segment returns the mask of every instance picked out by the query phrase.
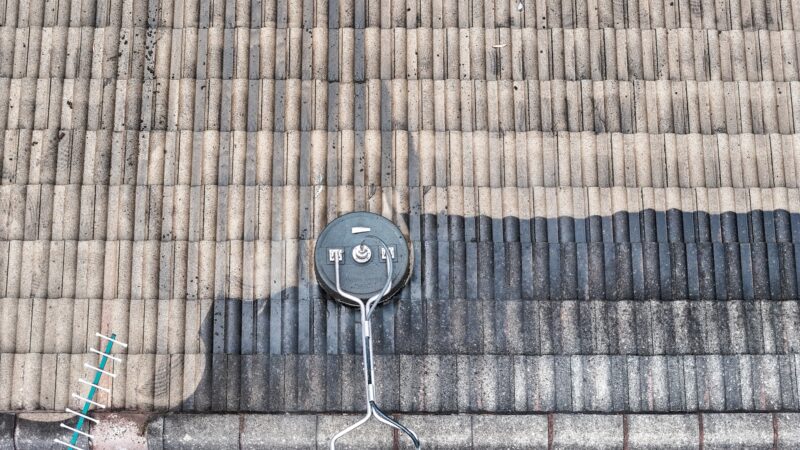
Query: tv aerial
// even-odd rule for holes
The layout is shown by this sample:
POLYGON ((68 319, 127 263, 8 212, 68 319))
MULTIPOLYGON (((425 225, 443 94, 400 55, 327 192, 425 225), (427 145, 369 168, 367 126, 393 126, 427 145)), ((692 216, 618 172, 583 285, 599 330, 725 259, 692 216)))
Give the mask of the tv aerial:
POLYGON ((366 212, 354 212, 339 217, 328 224, 318 238, 315 250, 315 270, 320 286, 337 301, 348 306, 359 308, 362 327, 361 337, 367 407, 365 416, 357 422, 336 434, 331 440, 330 449, 335 450, 335 444, 338 439, 366 423, 373 415, 379 421, 401 431, 410 437, 416 449, 420 449, 420 441, 416 434, 380 409, 375 400, 375 379, 371 333, 371 316, 377 306, 387 301, 405 285, 410 276, 412 255, 409 242, 395 224, 380 215, 366 212))

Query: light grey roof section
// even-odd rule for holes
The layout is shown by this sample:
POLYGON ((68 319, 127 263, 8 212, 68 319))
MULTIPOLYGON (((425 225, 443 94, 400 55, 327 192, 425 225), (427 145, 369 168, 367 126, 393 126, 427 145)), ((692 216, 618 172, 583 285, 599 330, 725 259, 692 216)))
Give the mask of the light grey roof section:
POLYGON ((767 414, 751 414, 745 415, 727 414, 703 415, 704 437, 704 448, 717 449, 736 447, 759 448, 774 448, 775 433, 773 427, 774 416, 767 414))
POLYGON ((650 449, 686 449, 698 447, 700 436, 699 422, 696 416, 692 415, 631 415, 627 416, 628 436, 628 445, 633 448, 650 449))
POLYGON ((518 416, 482 415, 472 417, 472 448, 487 448, 506 447, 524 449, 545 449, 548 445, 548 417, 543 415, 522 415, 518 416))
MULTIPOLYGON (((487 449, 510 448, 528 449, 564 447, 571 448, 632 448, 655 449, 726 448, 796 448, 797 414, 777 413, 705 413, 701 414, 636 414, 614 415, 574 414, 507 415, 402 415, 401 419, 417 430, 425 446, 431 448, 464 448, 487 449)), ((263 449, 309 449, 326 447, 332 433, 359 419, 357 415, 319 415, 297 414, 262 415, 248 414, 231 415, 203 414, 153 415, 148 417, 137 412, 102 415, 101 430, 91 430, 105 439, 112 438, 117 446, 141 445, 142 439, 146 440, 150 449, 222 448, 229 443, 235 448, 263 449)), ((0 448, 37 448, 42 448, 52 442, 52 427, 47 427, 47 413, 10 414, 11 424, 0 436, 0 448)), ((372 424, 346 437, 341 448, 411 448, 406 436, 395 435, 390 429, 377 427, 372 424)))
MULTIPOLYGON (((706 448, 726 448, 748 446, 752 448, 795 448, 796 414, 728 413, 705 413, 700 415, 640 414, 611 415, 574 414, 524 415, 402 415, 401 419, 418 430, 424 446, 440 448, 474 448, 479 449, 512 448, 529 449, 565 446, 569 448, 620 448, 671 449, 698 448, 701 444, 706 448)), ((326 447, 331 434, 360 417, 353 415, 259 415, 251 414, 229 415, 153 415, 149 417, 138 413, 102 414, 101 427, 90 431, 104 439, 113 438, 116 446, 141 445, 142 440, 146 440, 150 449, 220 448, 228 443, 235 448, 305 449, 326 447)), ((52 441, 52 432, 43 427, 48 421, 47 413, 9 414, 10 424, 0 436, 0 446, 11 448, 43 448, 52 441)), ((395 435, 391 430, 370 425, 346 437, 341 448, 388 448, 396 443, 402 448, 410 448, 405 436, 395 435)))
POLYGON ((318 430, 318 422, 316 416, 264 415, 253 415, 242 418, 242 427, 240 431, 241 438, 240 443, 242 448, 264 448, 287 449, 314 448, 318 430))
POLYGON ((234 415, 208 415, 204 416, 177 415, 164 417, 163 443, 164 448, 207 449, 239 449, 238 440, 232 438, 240 433, 240 418, 234 415))
POLYGON ((777 418, 778 438, 778 446, 781 448, 789 448, 800 445, 800 434, 798 434, 800 427, 797 426, 799 417, 795 414, 779 414, 775 417, 777 418))
POLYGON ((553 448, 563 449, 567 448, 584 449, 622 449, 624 444, 623 417, 610 415, 587 415, 557 415, 554 419, 554 429, 553 448))
MULTIPOLYGON (((370 448, 375 449, 393 447, 394 437, 391 429, 386 428, 376 421, 370 421, 364 426, 342 438, 341 443, 342 448, 358 449, 359 448, 370 448)), ((332 415, 317 418, 316 425, 316 447, 324 447, 328 446, 331 438, 337 433, 346 427, 356 422, 364 416, 353 415, 332 415)), ((312 441, 305 440, 304 445, 308 446, 312 441)))

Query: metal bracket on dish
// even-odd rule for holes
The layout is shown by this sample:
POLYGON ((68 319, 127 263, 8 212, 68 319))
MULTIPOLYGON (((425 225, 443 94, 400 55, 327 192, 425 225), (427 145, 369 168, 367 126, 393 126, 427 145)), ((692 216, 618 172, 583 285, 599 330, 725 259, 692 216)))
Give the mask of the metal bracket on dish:
MULTIPOLYGON (((365 301, 344 291, 340 286, 339 266, 341 259, 334 257, 335 279, 337 292, 343 297, 355 302, 359 307, 362 325, 362 344, 364 363, 364 372, 366 389, 367 407, 366 415, 362 419, 336 434, 330 442, 330 450, 335 450, 335 444, 338 439, 367 422, 373 414, 377 420, 403 432, 411 438, 416 449, 420 449, 420 441, 415 433, 382 411, 375 402, 375 382, 372 351, 371 328, 371 316, 378 302, 390 292, 392 283, 392 258, 385 258, 387 269, 387 282, 382 290, 365 301)), ((375 236, 371 236, 380 241, 382 255, 391 254, 385 243, 375 236)))

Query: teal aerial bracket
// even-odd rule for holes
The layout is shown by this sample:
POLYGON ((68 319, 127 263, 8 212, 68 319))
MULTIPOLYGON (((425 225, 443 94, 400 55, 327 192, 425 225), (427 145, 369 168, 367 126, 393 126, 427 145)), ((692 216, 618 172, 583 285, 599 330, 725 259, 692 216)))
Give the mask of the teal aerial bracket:
POLYGON ((123 361, 119 358, 111 355, 112 348, 114 344, 127 348, 127 344, 118 340, 116 334, 112 333, 110 337, 96 332, 96 336, 107 343, 103 352, 92 347, 90 351, 101 356, 98 368, 85 362, 84 367, 94 371, 94 377, 92 382, 80 378, 79 382, 90 387, 87 397, 81 397, 78 393, 73 393, 72 397, 82 402, 82 407, 80 412, 71 409, 67 407, 65 411, 74 415, 79 418, 74 428, 61 422, 61 427, 66 429, 72 431, 71 437, 69 442, 62 441, 58 439, 54 439, 54 441, 72 449, 79 450, 84 450, 76 445, 81 435, 93 440, 95 436, 83 431, 83 427, 87 420, 96 424, 100 421, 89 416, 89 409, 93 406, 103 409, 107 406, 95 401, 95 396, 98 390, 111 394, 111 390, 100 385, 101 378, 104 374, 114 379, 116 375, 110 371, 104 370, 109 359, 118 362, 123 361))

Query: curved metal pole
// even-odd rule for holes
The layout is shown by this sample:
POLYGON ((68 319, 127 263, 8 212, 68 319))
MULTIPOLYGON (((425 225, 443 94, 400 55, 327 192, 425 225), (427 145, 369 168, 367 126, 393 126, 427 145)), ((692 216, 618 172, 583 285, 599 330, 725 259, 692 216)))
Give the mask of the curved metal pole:
POLYGON ((365 416, 355 423, 335 435, 330 441, 330 450, 335 450, 335 444, 338 439, 366 423, 374 413, 376 419, 383 423, 406 433, 413 441, 415 448, 420 449, 420 441, 415 433, 384 413, 377 405, 375 401, 373 353, 371 334, 371 316, 379 301, 390 292, 392 281, 392 258, 388 248, 384 242, 379 238, 372 236, 379 241, 386 255, 387 279, 385 286, 379 293, 371 297, 365 302, 361 299, 344 291, 340 286, 339 260, 334 257, 335 278, 337 291, 342 297, 354 301, 359 307, 362 325, 362 342, 367 408, 365 416))
MULTIPOLYGON (((369 402, 371 383, 371 378, 369 372, 369 366, 367 353, 363 351, 364 363, 364 374, 366 383, 367 397, 367 408, 365 416, 355 423, 338 433, 331 439, 330 446, 330 450, 335 450, 335 444, 338 439, 366 423, 372 415, 372 409, 369 402)), ((366 319, 366 308, 364 303, 359 298, 353 297, 358 302, 361 315, 362 321, 366 319)), ((338 259, 335 263, 336 267, 336 277, 337 289, 340 294, 344 296, 344 291, 339 287, 338 264, 338 259)), ((362 345, 366 345, 365 340, 364 333, 362 333, 362 345)))

